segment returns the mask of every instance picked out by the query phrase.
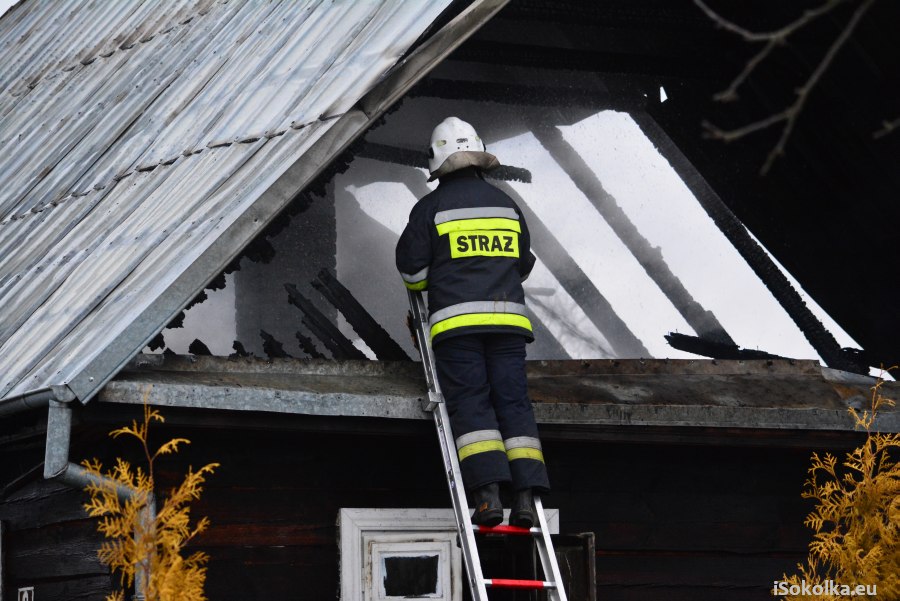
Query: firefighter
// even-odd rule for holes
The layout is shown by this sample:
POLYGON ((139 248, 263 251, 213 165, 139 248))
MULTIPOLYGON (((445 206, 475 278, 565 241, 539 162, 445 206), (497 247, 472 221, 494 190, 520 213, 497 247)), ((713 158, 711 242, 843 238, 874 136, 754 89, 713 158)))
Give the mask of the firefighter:
POLYGON ((522 283, 534 265, 527 226, 519 208, 508 195, 484 181, 481 172, 500 166, 496 157, 488 152, 472 125, 450 116, 434 129, 428 151, 430 180, 439 179, 439 186, 415 204, 396 248, 396 263, 407 289, 428 291, 429 325, 439 381, 449 413, 465 485, 473 492, 475 511, 471 519, 476 525, 495 526, 503 520, 503 508, 499 497, 500 484, 510 482, 514 492, 509 524, 530 528, 536 520, 532 491, 548 492, 549 482, 526 384, 525 345, 533 340, 532 327, 526 313, 522 283))

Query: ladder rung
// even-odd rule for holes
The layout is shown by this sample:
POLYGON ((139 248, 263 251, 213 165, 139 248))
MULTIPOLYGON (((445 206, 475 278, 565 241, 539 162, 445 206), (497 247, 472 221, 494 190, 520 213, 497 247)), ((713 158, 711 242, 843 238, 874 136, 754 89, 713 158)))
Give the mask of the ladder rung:
POLYGON ((532 580, 502 579, 486 579, 484 584, 488 587, 497 588, 525 590, 546 589, 556 589, 556 583, 548 581, 532 580))
POLYGON ((522 535, 537 535, 541 534, 541 530, 535 527, 529 528, 524 528, 512 526, 496 526, 492 527, 473 525, 472 528, 475 533, 486 534, 522 535))

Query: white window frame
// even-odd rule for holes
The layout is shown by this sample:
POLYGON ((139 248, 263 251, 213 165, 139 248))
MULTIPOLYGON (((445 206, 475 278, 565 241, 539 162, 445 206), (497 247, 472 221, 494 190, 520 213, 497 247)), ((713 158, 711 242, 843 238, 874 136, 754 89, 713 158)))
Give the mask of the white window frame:
POLYGON ((453 559, 460 552, 451 537, 442 537, 438 541, 422 541, 374 542, 369 547, 370 551, 367 555, 367 563, 364 574, 371 574, 373 601, 402 601, 405 597, 387 595, 384 589, 383 559, 387 557, 413 557, 425 555, 438 557, 438 578, 436 594, 423 596, 414 598, 433 599, 445 601, 456 601, 461 598, 459 578, 454 578, 453 559))
MULTIPOLYGON (((418 540, 429 542, 451 540, 450 570, 452 590, 461 594, 463 584, 460 549, 456 545, 456 525, 452 509, 418 508, 343 508, 339 511, 341 590, 341 601, 359 601, 367 598, 365 588, 366 579, 373 577, 366 566, 371 566, 372 546, 376 544, 410 542, 418 540)), ((544 509, 550 533, 555 535, 559 530, 559 509, 544 509)), ((505 510, 505 519, 508 519, 509 511, 505 510)))

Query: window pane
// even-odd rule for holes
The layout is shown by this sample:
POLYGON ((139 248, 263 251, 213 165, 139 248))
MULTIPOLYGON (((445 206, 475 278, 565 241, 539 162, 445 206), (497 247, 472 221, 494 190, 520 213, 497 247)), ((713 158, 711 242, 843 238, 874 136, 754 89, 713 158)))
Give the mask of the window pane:
POLYGON ((384 557, 384 590, 386 596, 407 597, 418 597, 426 595, 434 595, 438 593, 438 555, 384 557))

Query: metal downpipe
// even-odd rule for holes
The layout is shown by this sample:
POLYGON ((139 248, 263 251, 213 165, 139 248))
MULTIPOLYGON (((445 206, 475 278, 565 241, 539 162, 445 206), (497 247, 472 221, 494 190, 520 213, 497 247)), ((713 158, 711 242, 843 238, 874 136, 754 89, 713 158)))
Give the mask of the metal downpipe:
POLYGON ((37 409, 47 407, 51 401, 69 402, 76 399, 74 392, 65 385, 54 385, 47 387, 27 392, 23 394, 5 398, 0 400, 0 418, 33 409, 37 409))
MULTIPOLYGON (((113 487, 120 501, 125 502, 135 497, 135 490, 106 477, 90 473, 84 468, 69 461, 69 452, 71 435, 72 411, 68 402, 49 400, 44 470, 44 477, 48 480, 57 480, 74 489, 84 490, 90 484, 113 487)), ((140 593, 149 576, 149 566, 140 564, 136 566, 135 583, 135 601, 143 601, 144 597, 140 593)), ((155 518, 155 498, 152 494, 145 508, 143 519, 146 523, 151 523, 155 518)))

